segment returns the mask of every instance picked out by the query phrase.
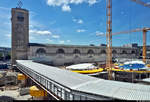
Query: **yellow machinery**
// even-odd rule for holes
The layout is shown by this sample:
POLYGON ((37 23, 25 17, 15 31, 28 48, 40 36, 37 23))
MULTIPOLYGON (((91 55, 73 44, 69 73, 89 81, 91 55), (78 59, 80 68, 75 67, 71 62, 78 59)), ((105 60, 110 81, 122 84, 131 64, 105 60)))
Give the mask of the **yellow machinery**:
POLYGON ((149 68, 150 68, 150 64, 145 65, 149 68))
POLYGON ((101 68, 98 69, 86 70, 72 70, 72 72, 75 72, 83 74, 91 74, 101 72, 104 70, 101 68))
POLYGON ((39 89, 35 86, 34 86, 30 87, 30 88, 29 92, 31 96, 36 97, 40 97, 47 96, 47 92, 43 90, 39 89))
POLYGON ((18 78, 17 76, 18 80, 24 80, 28 77, 22 74, 18 74, 18 78))

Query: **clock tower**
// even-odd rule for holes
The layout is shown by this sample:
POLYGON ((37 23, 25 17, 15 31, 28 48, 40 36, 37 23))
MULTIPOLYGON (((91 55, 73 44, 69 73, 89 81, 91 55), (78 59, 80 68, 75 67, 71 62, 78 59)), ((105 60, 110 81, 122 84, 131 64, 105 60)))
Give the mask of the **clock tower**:
POLYGON ((12 26, 12 34, 11 43, 12 41, 11 50, 12 48, 11 53, 12 65, 15 64, 16 60, 26 60, 28 59, 27 55, 28 57, 27 53, 29 40, 29 15, 28 10, 20 8, 12 8, 11 12, 12 16, 11 20, 12 24, 11 22, 12 26))

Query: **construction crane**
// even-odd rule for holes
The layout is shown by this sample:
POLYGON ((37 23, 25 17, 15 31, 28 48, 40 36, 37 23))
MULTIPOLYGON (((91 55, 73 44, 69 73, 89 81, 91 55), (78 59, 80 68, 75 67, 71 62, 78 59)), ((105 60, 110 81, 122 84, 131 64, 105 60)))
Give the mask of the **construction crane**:
MULTIPOLYGON (((113 33, 112 32, 112 36, 122 34, 128 34, 134 32, 141 32, 142 30, 143 34, 143 62, 147 63, 146 62, 146 37, 147 39, 146 35, 148 34, 146 34, 149 29, 150 31, 150 28, 146 27, 142 28, 138 28, 133 30, 128 31, 124 31, 113 33)), ((104 36, 105 34, 101 35, 98 36, 104 36)))
POLYGON ((106 67, 108 72, 108 79, 111 80, 112 80, 112 0, 106 0, 106 4, 107 8, 106 10, 107 20, 107 30, 106 35, 107 49, 106 63, 106 67))
POLYGON ((146 7, 149 7, 150 9, 150 4, 144 2, 140 0, 130 0, 132 1, 142 5, 146 7))
POLYGON ((143 62, 147 63, 146 62, 146 34, 149 29, 150 31, 150 28, 143 27, 145 28, 141 29, 139 28, 137 29, 128 31, 124 31, 111 34, 113 35, 126 34, 134 32, 141 32, 142 30, 143 34, 143 62))
MULTIPOLYGON (((143 31, 143 62, 147 63, 146 62, 146 34, 147 30, 150 30, 150 28, 144 28, 142 29, 137 29, 129 31, 123 32, 122 32, 114 33, 113 35, 119 34, 120 33, 120 34, 123 33, 127 33, 134 32, 143 31)), ((149 7, 150 9, 150 4, 144 2, 140 0, 130 0, 137 3, 138 4, 142 5, 146 7, 149 7)))
POLYGON ((143 33, 143 62, 147 63, 146 62, 146 34, 149 29, 150 31, 150 28, 146 28, 140 29, 139 28, 134 30, 128 31, 124 31, 111 34, 114 35, 125 34, 134 32, 138 32, 142 31, 143 33))
MULTIPOLYGON (((108 68, 108 79, 111 80, 112 78, 112 0, 106 0, 106 4, 107 8, 106 7, 107 22, 107 31, 106 35, 107 49, 106 65, 106 68, 108 68)), ((143 61, 146 62, 146 34, 147 30, 143 29, 143 61)), ((146 7, 149 7, 150 9, 150 4, 144 3, 143 1, 139 0, 130 0, 132 1, 142 5, 146 7)))
POLYGON ((18 0, 17 7, 18 8, 22 8, 23 4, 21 0, 18 0))

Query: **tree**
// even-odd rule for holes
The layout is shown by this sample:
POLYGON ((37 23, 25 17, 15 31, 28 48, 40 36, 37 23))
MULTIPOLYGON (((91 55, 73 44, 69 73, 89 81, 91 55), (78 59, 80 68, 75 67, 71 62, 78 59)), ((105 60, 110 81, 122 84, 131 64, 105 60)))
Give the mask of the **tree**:
POLYGON ((90 46, 96 46, 94 44, 90 44, 90 46))

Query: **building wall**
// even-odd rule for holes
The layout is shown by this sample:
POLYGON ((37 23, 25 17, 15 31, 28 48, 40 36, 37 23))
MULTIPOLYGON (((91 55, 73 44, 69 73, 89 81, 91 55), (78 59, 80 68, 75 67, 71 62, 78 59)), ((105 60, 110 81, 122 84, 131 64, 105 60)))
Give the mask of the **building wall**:
MULTIPOLYGON (((66 63, 75 63, 92 62, 96 62, 105 61, 106 59, 106 47, 90 46, 77 46, 71 45, 73 46, 67 45, 47 45, 43 46, 29 46, 28 53, 28 58, 31 59, 36 58, 40 59, 41 58, 45 58, 51 62, 55 65, 64 65, 66 63)), ((136 58, 138 54, 137 48, 129 48, 117 47, 113 47, 113 57, 118 58, 136 58)))
POLYGON ((27 52, 29 40, 29 15, 27 10, 19 8, 12 8, 11 12, 12 16, 11 20, 12 24, 12 49, 11 53, 12 57, 12 64, 16 63, 15 62, 15 60, 20 59, 20 60, 23 59, 27 59, 27 52))

